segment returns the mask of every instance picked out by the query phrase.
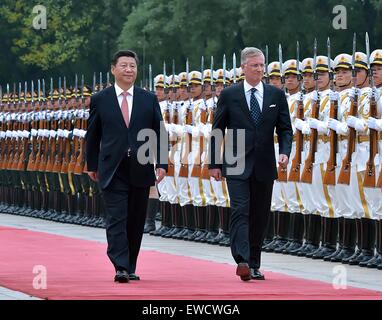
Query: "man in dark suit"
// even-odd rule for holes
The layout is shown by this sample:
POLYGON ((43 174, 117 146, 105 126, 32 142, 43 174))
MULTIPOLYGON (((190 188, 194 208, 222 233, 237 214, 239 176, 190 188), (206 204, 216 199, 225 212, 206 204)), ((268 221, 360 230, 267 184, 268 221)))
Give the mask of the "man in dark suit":
POLYGON ((245 48, 241 55, 241 66, 245 76, 244 82, 232 86, 223 90, 219 98, 215 115, 211 140, 209 173, 211 177, 220 180, 222 176, 226 177, 230 199, 231 212, 230 235, 230 242, 232 255, 237 264, 236 274, 244 281, 252 279, 264 280, 264 275, 259 271, 260 265, 261 249, 270 210, 273 184, 277 174, 274 146, 274 129, 278 135, 279 147, 279 165, 283 167, 287 166, 291 148, 293 134, 287 100, 283 91, 262 82, 264 67, 264 54, 257 48, 245 48), (222 160, 220 149, 223 142, 224 135, 224 155, 222 160))
POLYGON ((138 58, 134 52, 127 50, 117 52, 113 58, 111 65, 111 71, 115 78, 115 85, 111 86, 92 96, 90 106, 90 114, 86 139, 86 154, 88 174, 93 181, 98 181, 103 194, 106 211, 106 230, 108 245, 107 253, 116 270, 115 281, 120 282, 127 282, 131 280, 139 280, 139 276, 135 275, 137 259, 141 243, 145 219, 150 186, 155 185, 154 157, 156 161, 157 183, 165 176, 167 168, 167 148, 165 162, 161 161, 160 154, 160 133, 163 129, 161 112, 156 96, 134 85, 137 75, 138 58), (143 130, 148 133, 145 140, 141 138, 143 130), (142 152, 143 148, 150 153, 148 158, 146 152, 142 152))

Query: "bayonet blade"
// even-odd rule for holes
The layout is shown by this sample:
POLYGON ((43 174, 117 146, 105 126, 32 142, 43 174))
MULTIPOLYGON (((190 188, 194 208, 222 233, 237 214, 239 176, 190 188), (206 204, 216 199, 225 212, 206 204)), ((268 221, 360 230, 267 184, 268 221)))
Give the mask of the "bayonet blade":
POLYGON ((201 77, 202 87, 204 84, 204 75, 203 77, 204 69, 204 56, 202 56, 201 59, 201 77))
POLYGON ((280 43, 279 45, 279 60, 280 68, 281 80, 282 84, 284 84, 283 67, 283 60, 282 47, 280 43))
POLYGON ((53 86, 53 79, 51 76, 50 81, 50 89, 51 101, 53 101, 53 89, 54 91, 53 86))
POLYGON ((84 76, 82 73, 81 80, 81 99, 85 98, 84 97, 84 76))
POLYGON ((93 93, 95 93, 96 85, 96 74, 94 71, 93 78, 93 88, 92 89, 93 93))
POLYGON ((369 39, 368 32, 366 32, 365 37, 366 47, 367 63, 368 68, 370 71, 370 44, 369 39))
POLYGON ((75 86, 74 90, 75 94, 75 99, 78 100, 78 76, 79 75, 75 74, 75 86))
POLYGON ((31 84, 31 102, 34 103, 34 82, 32 79, 31 84))
POLYGON ((153 88, 152 83, 152 66, 153 65, 149 64, 149 89, 151 93, 153 88))
POLYGON ((223 58, 223 84, 225 87, 226 83, 226 56, 224 53, 223 58))
POLYGON ((356 33, 354 33, 353 38, 353 44, 352 61, 352 74, 354 81, 353 79, 354 87, 355 87, 356 82, 356 78, 355 63, 356 47, 356 33))
POLYGON ((38 92, 38 100, 40 103, 41 99, 41 92, 40 94, 41 88, 41 81, 39 78, 37 83, 38 89, 37 88, 38 92))
POLYGON ((233 77, 233 82, 236 83, 236 75, 237 77, 236 70, 236 55, 237 54, 233 53, 233 74, 234 72, 233 77))
POLYGON ((67 100, 66 89, 66 77, 64 76, 63 82, 63 86, 64 100, 66 101, 67 100))

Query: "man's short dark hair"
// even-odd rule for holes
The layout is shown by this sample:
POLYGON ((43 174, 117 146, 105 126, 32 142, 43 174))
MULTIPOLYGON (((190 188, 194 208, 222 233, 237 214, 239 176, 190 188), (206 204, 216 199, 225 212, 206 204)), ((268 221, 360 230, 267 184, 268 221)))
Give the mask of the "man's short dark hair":
POLYGON ((121 50, 117 52, 116 52, 113 57, 111 63, 114 67, 117 63, 119 58, 122 57, 131 57, 135 59, 137 65, 139 64, 139 60, 137 55, 134 51, 128 50, 121 50))

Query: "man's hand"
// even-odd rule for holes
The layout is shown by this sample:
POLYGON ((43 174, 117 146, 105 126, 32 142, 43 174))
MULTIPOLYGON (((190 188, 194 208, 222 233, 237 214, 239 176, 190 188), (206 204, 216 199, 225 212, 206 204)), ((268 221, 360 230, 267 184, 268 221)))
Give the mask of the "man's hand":
POLYGON ((163 179, 166 175, 166 170, 162 168, 157 168, 156 171, 156 176, 157 178, 156 183, 159 184, 163 179))
POLYGON ((288 164, 289 160, 287 155, 284 154, 280 154, 279 157, 278 163, 281 168, 286 168, 288 164))
POLYGON ((222 175, 221 170, 219 169, 210 169, 209 172, 210 177, 214 178, 217 181, 221 181, 222 175))
POLYGON ((87 172, 89 177, 95 182, 99 181, 98 180, 98 172, 87 172))

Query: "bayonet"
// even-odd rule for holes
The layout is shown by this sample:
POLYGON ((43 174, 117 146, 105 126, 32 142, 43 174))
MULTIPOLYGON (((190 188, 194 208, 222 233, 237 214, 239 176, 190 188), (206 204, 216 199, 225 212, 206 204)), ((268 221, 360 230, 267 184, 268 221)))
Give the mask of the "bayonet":
POLYGON ((63 88, 64 98, 65 104, 67 101, 66 86, 66 78, 64 75, 63 84, 63 88))
POLYGON ((224 53, 223 58, 223 84, 225 88, 226 85, 226 57, 224 53))
POLYGON ((282 47, 280 43, 279 45, 279 58, 280 70, 281 78, 281 82, 284 86, 285 83, 285 80, 283 72, 283 60, 282 47))
POLYGON ((50 89, 51 103, 53 100, 53 89, 54 91, 53 86, 53 79, 51 76, 50 81, 50 89))
POLYGON ((149 64, 149 89, 151 93, 153 91, 152 80, 152 66, 153 65, 149 64))
POLYGON ((109 85, 110 80, 110 76, 109 72, 107 72, 106 79, 106 87, 110 86, 109 85))
POLYGON ((92 92, 95 93, 96 85, 96 74, 94 71, 93 78, 92 92))
POLYGON ((265 62, 265 79, 267 84, 269 84, 270 81, 268 72, 269 56, 269 52, 268 45, 266 45, 265 52, 266 52, 265 57, 266 61, 265 62))
POLYGON ((173 58, 172 63, 172 80, 173 88, 173 92, 176 93, 175 80, 175 61, 173 58))
MULTIPOLYGON (((31 100, 33 106, 34 103, 34 82, 32 79, 31 84, 31 100)), ((25 93, 26 95, 26 92, 25 93)))
POLYGON ((353 87, 356 87, 356 75, 355 64, 356 48, 356 33, 354 33, 353 38, 353 44, 352 61, 352 71, 353 83, 353 87))
POLYGON ((74 89, 76 102, 78 102, 78 76, 79 75, 75 74, 75 85, 74 89))
MULTIPOLYGON (((18 98, 18 103, 21 104, 21 97, 22 85, 20 81, 19 83, 18 96, 19 100, 18 98)), ((26 102, 26 95, 27 87, 26 89, 27 82, 25 82, 24 97, 24 102, 26 102)))
POLYGON ((215 91, 214 80, 213 73, 214 63, 213 56, 211 56, 211 67, 210 65, 211 73, 211 91, 215 91))
POLYGON ((299 82, 299 91, 301 91, 301 87, 302 77, 300 70, 300 48, 299 41, 297 41, 296 48, 296 58, 297 74, 297 78, 299 82))
POLYGON ((236 85, 236 55, 237 54, 233 53, 233 81, 236 85))
POLYGON ((329 72, 330 86, 333 91, 334 88, 334 75, 332 70, 331 59, 331 48, 330 39, 328 36, 327 43, 327 50, 328 66, 329 72))
POLYGON ((201 77, 202 89, 204 85, 204 75, 203 77, 204 70, 204 56, 202 56, 201 59, 201 77))
POLYGON ((103 84, 103 75, 101 71, 99 74, 99 91, 101 91, 103 87, 102 82, 103 84))

